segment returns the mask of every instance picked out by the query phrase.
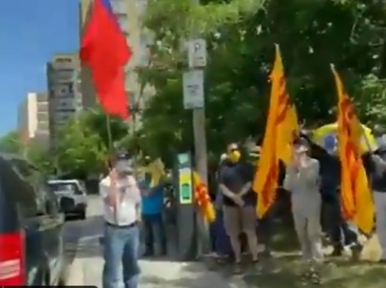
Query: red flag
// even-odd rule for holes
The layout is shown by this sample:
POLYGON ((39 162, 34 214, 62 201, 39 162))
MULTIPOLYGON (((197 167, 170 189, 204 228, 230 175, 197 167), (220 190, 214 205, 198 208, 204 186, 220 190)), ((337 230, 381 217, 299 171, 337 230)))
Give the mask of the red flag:
POLYGON ((93 6, 90 19, 86 27, 85 33, 81 42, 80 58, 85 64, 91 68, 93 81, 95 85, 99 100, 106 113, 118 116, 126 120, 129 116, 128 109, 128 101, 125 89, 125 78, 124 67, 131 57, 131 52, 127 44, 126 39, 119 26, 111 9, 109 0, 94 0, 93 6))

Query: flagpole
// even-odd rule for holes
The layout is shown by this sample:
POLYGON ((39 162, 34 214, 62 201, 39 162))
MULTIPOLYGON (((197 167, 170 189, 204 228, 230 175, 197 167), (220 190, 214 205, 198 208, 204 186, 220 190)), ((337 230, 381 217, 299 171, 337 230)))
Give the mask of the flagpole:
POLYGON ((110 116, 107 114, 105 114, 106 126, 107 133, 108 149, 110 153, 113 151, 113 143, 112 138, 111 127, 110 116))

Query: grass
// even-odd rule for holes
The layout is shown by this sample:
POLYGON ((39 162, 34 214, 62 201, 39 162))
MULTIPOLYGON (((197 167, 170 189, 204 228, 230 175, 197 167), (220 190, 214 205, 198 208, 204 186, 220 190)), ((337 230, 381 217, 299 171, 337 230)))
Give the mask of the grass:
MULTIPOLYGON (((289 229, 280 229, 280 233, 274 233, 273 245, 273 257, 270 259, 262 259, 262 271, 258 272, 248 269, 242 275, 232 276, 228 276, 230 282, 238 283, 236 287, 285 288, 316 287, 315 285, 302 283, 299 278, 299 274, 303 268, 300 259, 299 247, 293 231, 289 229)), ((318 287, 339 288, 378 288, 385 287, 386 271, 386 265, 376 263, 380 256, 381 251, 376 234, 371 239, 364 242, 364 247, 359 260, 353 260, 350 255, 334 258, 326 256, 325 262, 322 269, 322 284, 318 287)), ((225 275, 230 275, 229 266, 222 266, 219 270, 225 275)), ((324 250, 326 254, 330 253, 333 248, 326 246, 324 250)))

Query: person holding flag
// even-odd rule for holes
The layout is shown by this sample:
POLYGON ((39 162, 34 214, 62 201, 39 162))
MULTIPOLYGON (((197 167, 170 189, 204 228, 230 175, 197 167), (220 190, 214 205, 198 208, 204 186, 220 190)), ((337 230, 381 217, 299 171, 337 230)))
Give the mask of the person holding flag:
MULTIPOLYGON (((102 180, 100 184, 100 192, 104 200, 105 210, 104 258, 105 262, 103 270, 102 281, 104 288, 115 288, 120 287, 120 262, 123 267, 123 280, 125 288, 137 288, 139 284, 139 277, 140 271, 138 263, 140 236, 138 224, 141 220, 141 197, 136 180, 133 175, 128 175, 126 169, 124 161, 119 161, 112 168, 109 176, 102 180)), ((80 58, 83 63, 90 68, 99 103, 107 114, 117 116, 125 120, 129 119, 128 102, 128 96, 126 92, 124 67, 131 57, 131 51, 128 46, 126 37, 121 30, 115 15, 111 7, 110 0, 94 0, 89 20, 85 28, 85 32, 81 40, 80 58)), ((108 116, 106 125, 110 125, 108 116)), ((109 144, 112 146, 110 134, 109 144)))
POLYGON ((275 44, 275 59, 270 77, 272 82, 269 108, 268 115, 263 142, 261 148, 261 156, 259 162, 258 169, 256 169, 252 188, 258 196, 256 208, 257 216, 261 219, 269 212, 276 200, 276 195, 283 165, 288 165, 293 156, 292 155, 293 151, 292 144, 295 138, 299 135, 300 131, 296 110, 288 95, 286 88, 286 83, 283 64, 279 46, 275 44))
POLYGON ((302 257, 308 267, 303 275, 304 281, 309 279, 315 284, 320 284, 320 277, 318 269, 323 260, 322 245, 321 216, 321 209, 322 201, 319 189, 320 185, 319 180, 320 165, 318 160, 308 156, 310 145, 305 138, 298 138, 294 143, 294 155, 292 160, 287 166, 287 170, 283 185, 286 190, 290 192, 291 196, 292 211, 295 229, 301 246, 302 257))

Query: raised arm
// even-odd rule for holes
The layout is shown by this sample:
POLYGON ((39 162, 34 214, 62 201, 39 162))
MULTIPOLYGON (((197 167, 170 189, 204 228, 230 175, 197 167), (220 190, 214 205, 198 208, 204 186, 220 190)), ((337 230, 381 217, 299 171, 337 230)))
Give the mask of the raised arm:
POLYGON ((114 207, 116 206, 118 199, 117 195, 118 195, 117 187, 116 186, 114 182, 109 178, 105 178, 100 181, 99 188, 99 192, 104 202, 108 205, 114 207))

